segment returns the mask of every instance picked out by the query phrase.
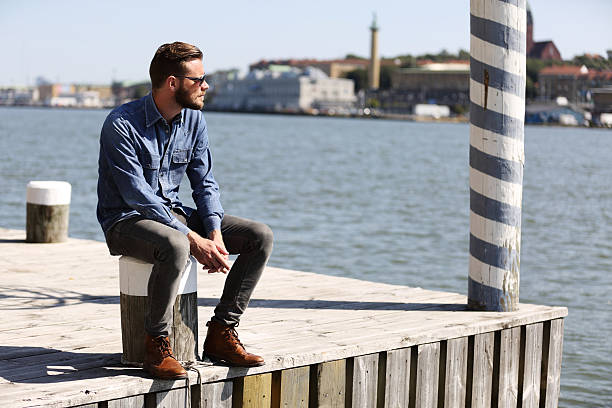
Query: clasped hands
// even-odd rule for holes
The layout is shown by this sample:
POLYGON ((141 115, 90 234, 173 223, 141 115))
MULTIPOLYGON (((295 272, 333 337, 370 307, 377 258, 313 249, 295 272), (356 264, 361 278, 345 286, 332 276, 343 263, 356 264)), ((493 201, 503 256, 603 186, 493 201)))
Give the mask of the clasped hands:
POLYGON ((230 268, 229 259, 229 254, 225 247, 222 237, 221 231, 215 230, 209 234, 208 238, 204 238, 192 230, 187 234, 190 244, 190 249, 191 253, 204 267, 210 273, 220 272, 225 273, 229 272, 230 268))

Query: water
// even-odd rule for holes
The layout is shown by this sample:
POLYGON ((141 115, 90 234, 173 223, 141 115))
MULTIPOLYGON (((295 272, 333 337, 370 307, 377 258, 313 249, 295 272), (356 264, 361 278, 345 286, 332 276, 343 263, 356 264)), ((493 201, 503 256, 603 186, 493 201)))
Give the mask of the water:
MULTIPOLYGON (((215 161, 215 175, 220 184, 225 212, 267 222, 275 232, 275 249, 270 263, 274 266, 461 293, 467 293, 469 211, 468 156, 469 125, 458 124, 425 124, 390 121, 208 113, 209 133, 215 161)), ((601 130, 527 127, 526 132, 520 301, 570 307, 566 321, 560 407, 612 406, 612 279, 609 274, 612 269, 612 131, 601 130)), ((0 227, 25 229, 25 186, 29 180, 67 180, 73 185, 70 236, 103 240, 95 215, 98 143, 99 129, 108 111, 49 110, 26 108, 1 108, 0 113, 0 227)), ((183 201, 192 202, 184 185, 183 201)))

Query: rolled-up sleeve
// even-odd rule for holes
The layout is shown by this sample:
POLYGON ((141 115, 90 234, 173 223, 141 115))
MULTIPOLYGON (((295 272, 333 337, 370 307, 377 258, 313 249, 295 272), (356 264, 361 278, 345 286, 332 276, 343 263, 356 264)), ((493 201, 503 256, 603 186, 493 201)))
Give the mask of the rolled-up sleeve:
POLYGON ((219 187, 213 175, 213 168, 212 155, 210 151, 206 125, 203 119, 202 119, 193 154, 187 169, 187 174, 193 191, 192 196, 197 208, 198 214, 203 223, 205 230, 207 234, 216 229, 220 229, 221 223, 224 213, 220 201, 219 187))
POLYGON ((130 135, 130 126, 123 118, 109 116, 102 127, 101 140, 101 153, 106 161, 111 175, 121 197, 126 204, 146 218, 162 223, 187 234, 190 230, 175 217, 154 192, 146 180, 143 172, 143 168, 130 135))

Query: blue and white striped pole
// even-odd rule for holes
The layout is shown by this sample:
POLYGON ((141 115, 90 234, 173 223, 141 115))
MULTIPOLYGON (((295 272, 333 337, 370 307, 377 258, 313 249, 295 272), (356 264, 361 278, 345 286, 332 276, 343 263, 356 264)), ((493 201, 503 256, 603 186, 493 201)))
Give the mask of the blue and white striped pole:
POLYGON ((471 0, 470 91, 470 246, 468 297, 468 307, 472 309, 494 311, 512 311, 517 310, 519 299, 522 184, 524 156, 524 126, 526 70, 526 0, 471 0))

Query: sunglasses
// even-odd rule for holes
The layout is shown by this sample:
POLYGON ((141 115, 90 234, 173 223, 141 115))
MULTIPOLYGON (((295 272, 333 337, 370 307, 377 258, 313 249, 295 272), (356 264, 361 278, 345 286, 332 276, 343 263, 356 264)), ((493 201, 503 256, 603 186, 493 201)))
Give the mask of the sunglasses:
POLYGON ((204 81, 205 83, 206 75, 202 75, 201 77, 195 77, 180 75, 173 75, 176 77, 182 78, 186 78, 191 80, 198 84, 198 86, 201 86, 204 81))

